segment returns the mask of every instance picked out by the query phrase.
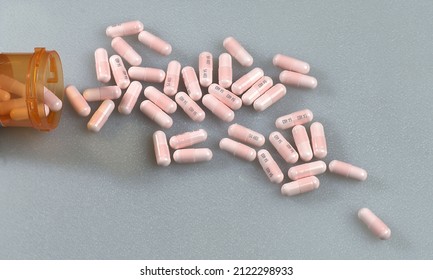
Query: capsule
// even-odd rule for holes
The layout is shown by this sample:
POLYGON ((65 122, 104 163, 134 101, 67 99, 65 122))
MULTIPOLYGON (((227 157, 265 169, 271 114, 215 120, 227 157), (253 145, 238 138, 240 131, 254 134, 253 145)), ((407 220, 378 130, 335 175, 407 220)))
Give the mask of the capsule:
POLYGON ((44 93, 43 91, 44 99, 44 103, 48 106, 51 111, 56 112, 61 110, 62 108, 62 100, 61 100, 51 91, 48 88, 44 87, 44 93))
POLYGON ((112 39, 111 45, 112 47, 115 51, 117 53, 129 63, 130 65, 137 66, 141 64, 142 60, 141 56, 122 38, 120 37, 116 37, 112 39))
POLYGON ((176 94, 175 99, 176 102, 182 109, 192 120, 196 122, 200 122, 204 120, 205 118, 205 113, 196 102, 191 99, 185 92, 180 92, 176 94))
POLYGON ((170 165, 171 162, 170 153, 167 141, 166 135, 163 131, 159 130, 153 133, 153 140, 155 156, 157 164, 158 165, 162 166, 166 166, 170 165))
POLYGON ((170 114, 174 113, 177 109, 177 104, 171 99, 154 87, 153 86, 149 86, 144 90, 144 94, 146 98, 147 98, 160 108, 165 112, 168 114, 170 114))
POLYGON ((259 162, 266 174, 269 179, 272 183, 276 183, 278 184, 282 182, 284 178, 284 175, 278 165, 267 150, 263 149, 262 149, 257 152, 257 157, 259 161, 259 162))
POLYGON ((274 131, 276 132, 272 132, 269 136, 269 140, 274 147, 284 160, 288 163, 294 164, 298 161, 299 157, 298 153, 296 151, 292 146, 283 136, 280 132, 274 131))
POLYGON ((219 145, 220 149, 228 152, 235 156, 251 162, 255 160, 256 156, 256 150, 246 145, 228 138, 224 138, 220 140, 219 145))
POLYGON ((262 95, 269 89, 273 86, 273 81, 270 77, 266 76, 265 76, 261 78, 255 83, 254 83, 252 87, 245 92, 242 96, 242 100, 244 105, 248 106, 252 104, 257 99, 262 95))
POLYGON ((130 82, 130 81, 129 77, 122 60, 119 55, 112 55, 109 60, 114 79, 116 83, 116 85, 120 87, 120 89, 125 89, 129 86, 130 82))
POLYGON ((391 235, 391 231, 387 225, 369 209, 367 208, 363 208, 358 211, 358 218, 364 223, 365 223, 368 228, 374 235, 383 240, 387 240, 390 239, 391 235))
POLYGON ((254 101, 253 106, 256 111, 263 111, 278 101, 285 96, 287 91, 285 86, 279 83, 277 84, 276 84, 267 91, 264 94, 254 101))
POLYGON ((256 147, 260 147, 264 145, 265 141, 265 137, 261 134, 244 126, 240 125, 236 123, 229 126, 228 131, 228 135, 233 138, 238 140, 246 144, 255 146, 256 147))
POLYGON ((131 79, 138 80, 146 82, 162 83, 163 82, 165 78, 165 74, 164 70, 155 68, 145 67, 130 67, 128 70, 128 74, 131 79))
POLYGON ((138 40, 143 44, 149 48, 157 52, 162 55, 167 56, 172 53, 172 49, 171 45, 160 38, 151 33, 147 31, 141 31, 138 36, 138 40))
POLYGON ((296 125, 292 130, 294 141, 301 159, 306 162, 311 160, 313 156, 309 139, 307 132, 304 126, 300 125, 296 125))
MULTIPOLYGON (((15 108, 10 111, 10 118, 15 121, 18 121, 29 120, 28 108, 26 107, 18 107, 20 108, 15 108)), ((45 115, 43 116, 48 116, 50 112, 49 107, 45 104, 39 104, 38 107, 38 112, 40 116, 45 115)))
POLYGON ((355 179, 361 181, 365 181, 367 178, 367 171, 359 167, 352 165, 348 163, 336 160, 334 160, 329 163, 329 171, 336 174, 349 178, 355 179))
POLYGON ((111 77, 110 67, 109 62, 107 51, 103 48, 100 48, 96 49, 94 54, 95 60, 95 65, 97 80, 103 83, 106 83, 110 81, 111 77))
POLYGON ((312 121, 313 117, 313 113, 308 109, 304 109, 304 110, 297 111, 280 117, 276 119, 275 124, 275 126, 279 129, 283 130, 291 128, 297 125, 302 125, 312 121))
POLYGON ((0 102, 6 101, 10 100, 11 96, 10 93, 2 89, 0 89, 0 102))
POLYGON ((317 87, 317 82, 316 78, 295 72, 285 70, 280 73, 279 78, 281 83, 288 85, 293 86, 304 88, 308 88, 313 89, 317 87))
POLYGON ((69 101, 74 109, 79 115, 83 117, 87 117, 90 113, 91 109, 84 97, 81 94, 75 86, 71 85, 70 85, 65 88, 65 93, 69 101))
POLYGON ((315 175, 317 175, 325 173, 327 167, 325 162, 318 160, 320 161, 316 161, 303 164, 291 167, 288 171, 288 175, 291 180, 296 180, 307 177, 315 175))
POLYGON ((89 102, 96 101, 100 101, 108 99, 118 99, 121 95, 121 90, 119 86, 106 86, 102 87, 86 89, 83 93, 83 96, 85 100, 89 102))
POLYGON ((106 35, 113 38, 116 37, 132 35, 140 33, 144 28, 144 24, 139 21, 132 21, 128 22, 125 22, 120 24, 114 25, 107 27, 106 31, 106 35))
POLYGON ((206 148, 198 148, 196 149, 190 148, 188 149, 180 149, 175 151, 173 155, 173 158, 175 162, 180 163, 194 163, 206 161, 210 161, 212 159, 213 155, 212 151, 210 149, 206 148))
POLYGON ((174 60, 168 63, 167 72, 164 85, 163 91, 166 95, 170 96, 174 96, 177 92, 178 90, 179 78, 181 69, 181 65, 178 61, 174 60))
POLYGON ((126 115, 129 115, 132 111, 132 110, 136 103, 140 94, 142 87, 141 83, 137 81, 132 81, 127 90, 123 96, 121 101, 119 105, 118 104, 118 109, 119 113, 126 115))
POLYGON ((211 53, 207 52, 201 52, 199 56, 199 77, 200 85, 204 87, 208 87, 212 83, 213 69, 213 57, 211 53))
POLYGON ((195 70, 191 67, 190 66, 186 66, 181 71, 185 86, 190 97, 195 101, 196 101, 200 100, 202 96, 202 92, 199 84, 195 70))
POLYGON ((219 85, 217 84, 211 84, 208 89, 209 94, 213 95, 215 97, 223 103, 228 107, 233 110, 237 110, 241 108, 242 104, 242 100, 231 92, 225 89, 219 85))
POLYGON ((251 66, 253 63, 253 58, 242 46, 237 40, 232 37, 228 37, 223 41, 223 45, 230 55, 234 57, 242 66, 247 67, 251 66))
POLYGON ((208 135, 206 131, 204 129, 200 129, 196 131, 187 132, 173 136, 170 138, 169 143, 171 148, 175 149, 179 149, 189 147, 195 144, 200 143, 206 141, 208 135))
POLYGON ((156 105, 151 102, 152 101, 146 100, 140 104, 140 109, 142 112, 144 114, 153 121, 163 128, 169 128, 172 126, 173 122, 172 118, 168 115, 156 105))
POLYGON ((114 101, 110 100, 104 100, 97 110, 95 112, 89 121, 87 125, 88 130, 95 132, 99 132, 100 130, 104 125, 113 111, 115 107, 114 101))
POLYGON ((1 89, 11 94, 13 94, 21 97, 25 97, 26 95, 26 86, 25 84, 6 75, 2 74, 0 74, 0 89, 1 89))
POLYGON ((274 66, 282 68, 282 69, 297 72, 303 74, 308 74, 310 70, 310 65, 306 62, 297 59, 292 57, 280 54, 276 54, 273 58, 273 64, 274 66))
POLYGON ((232 60, 231 56, 227 53, 224 53, 219 56, 218 75, 218 84, 223 87, 225 88, 229 88, 232 84, 232 75, 233 77, 232 70, 232 60))
POLYGON ((239 95, 243 94, 245 92, 255 83, 261 78, 264 76, 264 71, 260 68, 256 67, 249 72, 244 75, 232 84, 231 89, 234 94, 239 95))
POLYGON ((300 195, 298 194, 309 192, 319 188, 320 182, 318 178, 314 176, 304 178, 284 184, 281 188, 281 191, 282 195, 291 196, 300 195))
POLYGON ((202 99, 202 101, 203 105, 207 108, 216 116, 220 119, 225 122, 230 122, 234 119, 235 113, 223 103, 216 98, 212 95, 210 94, 206 94, 202 99))
POLYGON ((0 115, 7 115, 11 113, 9 112, 15 108, 25 107, 27 106, 26 99, 24 98, 14 98, 16 99, 11 99, 0 103, 0 115))
POLYGON ((310 127, 311 138, 311 142, 313 153, 316 158, 321 159, 325 158, 327 154, 327 146, 326 139, 324 131, 324 128, 322 124, 318 122, 314 122, 310 127))

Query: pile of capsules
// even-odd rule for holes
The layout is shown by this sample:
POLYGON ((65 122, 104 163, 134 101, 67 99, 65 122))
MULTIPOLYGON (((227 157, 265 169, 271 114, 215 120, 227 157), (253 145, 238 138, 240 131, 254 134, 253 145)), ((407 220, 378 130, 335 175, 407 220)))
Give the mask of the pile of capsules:
MULTIPOLYGON (((198 77, 194 68, 190 66, 181 67, 180 63, 174 60, 169 62, 166 73, 161 69, 138 66, 143 62, 140 56, 121 36, 137 35, 140 42, 162 55, 168 56, 172 50, 171 45, 145 30, 141 21, 133 21, 107 27, 106 35, 112 38, 111 46, 117 54, 108 58, 107 50, 100 48, 95 51, 96 74, 98 81, 105 83, 110 81, 112 72, 116 85, 87 89, 81 95, 77 88, 71 85, 66 88, 66 94, 73 107, 80 116, 88 116, 91 111, 87 101, 102 101, 101 105, 93 115, 87 125, 89 130, 99 132, 116 106, 112 100, 122 97, 122 90, 126 89, 118 107, 119 114, 130 114, 143 88, 139 81, 158 83, 164 83, 163 92, 152 86, 144 88, 144 95, 147 99, 140 104, 140 111, 162 128, 170 128, 174 122, 169 115, 175 112, 178 105, 195 123, 205 120, 205 113, 197 102, 201 102, 207 109, 224 122, 232 122, 235 116, 234 112, 244 106, 253 106, 256 111, 264 111, 286 95, 286 87, 282 84, 312 89, 317 86, 317 79, 307 75, 310 69, 309 63, 281 54, 274 55, 273 64, 283 70, 278 77, 281 83, 273 84, 273 80, 264 74, 263 70, 256 67, 232 83, 232 57, 243 66, 248 67, 253 64, 253 58, 235 38, 229 37, 222 42, 227 52, 219 55, 218 76, 218 83, 212 83, 213 69, 213 58, 210 52, 202 52, 199 56, 198 77), (181 74, 188 93, 177 92, 181 74), (132 66, 127 71, 122 58, 132 66), (201 86, 208 89, 208 94, 203 95, 201 86)), ((327 147, 323 124, 316 122, 312 123, 310 127, 311 140, 304 125, 312 121, 313 114, 308 108, 276 118, 275 126, 281 130, 291 129, 296 150, 278 130, 269 134, 269 140, 277 152, 287 163, 294 164, 300 159, 305 163, 291 167, 288 171, 288 176, 292 181, 281 186, 282 195, 292 196, 318 189, 320 182, 316 176, 324 173, 327 169, 326 163, 321 160, 327 156, 327 147), (310 162, 314 157, 319 160, 310 162)), ((254 150, 263 146, 265 142, 265 136, 251 129, 236 123, 228 127, 228 138, 222 138, 219 144, 221 149, 247 161, 253 161, 257 158, 267 176, 272 183, 280 184, 284 179, 284 174, 270 153, 266 149, 254 150)), ((171 163, 170 146, 174 151, 173 160, 178 163, 192 163, 212 160, 213 153, 209 148, 190 148, 195 144, 205 141, 208 133, 203 129, 172 136, 168 141, 165 133, 161 130, 154 132, 153 137, 155 157, 158 165, 167 166, 171 163)), ((391 231, 376 215, 365 207, 358 211, 358 216, 375 235, 382 239, 390 239, 391 231)), ((367 180, 367 172, 363 169, 341 161, 333 160, 327 165, 330 172, 361 181, 367 180)))

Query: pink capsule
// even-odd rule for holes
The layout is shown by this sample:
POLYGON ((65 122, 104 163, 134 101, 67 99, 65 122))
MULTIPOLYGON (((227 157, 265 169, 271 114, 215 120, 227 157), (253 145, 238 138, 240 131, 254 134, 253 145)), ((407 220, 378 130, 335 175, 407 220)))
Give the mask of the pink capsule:
POLYGON ((154 149, 157 165, 164 166, 169 166, 171 162, 170 153, 167 141, 166 135, 163 131, 159 130, 153 133, 153 137, 154 149))
POLYGON ((119 55, 112 55, 109 60, 114 79, 116 83, 121 89, 125 89, 129 86, 130 82, 130 81, 129 77, 122 60, 119 55))
POLYGON ((99 81, 105 83, 109 82, 111 78, 110 68, 107 51, 103 48, 99 48, 97 49, 96 49, 94 54, 95 58, 95 64, 97 79, 99 81))
POLYGON ((165 94, 169 96, 173 96, 177 93, 181 68, 181 64, 178 61, 174 60, 168 64, 166 77, 165 79, 164 88, 163 90, 165 94))
POLYGON ((317 87, 317 82, 316 78, 295 72, 285 70, 280 73, 279 78, 281 82, 282 83, 288 85, 305 88, 309 88, 313 89, 317 87))
POLYGON ((292 146, 283 136, 280 132, 274 131, 276 132, 272 132, 269 136, 269 140, 271 143, 286 162, 289 163, 293 164, 297 162, 299 158, 299 156, 295 149, 292 146))
POLYGON ((234 57, 242 66, 247 67, 251 66, 253 63, 253 58, 241 45, 237 40, 232 37, 228 37, 223 41, 223 45, 230 55, 234 57))
POLYGON ((1 89, 11 94, 13 94, 21 97, 25 97, 26 95, 26 86, 25 84, 6 75, 2 74, 0 74, 0 89, 1 89))
POLYGON ((114 25, 107 27, 106 31, 106 35, 113 38, 115 37, 132 35, 137 34, 142 31, 144 27, 143 25, 144 24, 139 21, 132 21, 128 22, 125 22, 120 24, 114 25))
POLYGON ((246 91, 255 83, 261 78, 264 76, 264 71, 260 68, 256 67, 249 72, 244 75, 232 84, 231 89, 234 94, 239 95, 243 94, 246 91))
POLYGON ((136 66, 140 65, 142 61, 142 59, 140 55, 122 38, 120 37, 116 37, 112 39, 111 45, 114 50, 131 65, 136 66))
POLYGON ((206 94, 202 99, 202 101, 203 105, 207 108, 216 116, 220 119, 225 122, 230 122, 234 119, 235 113, 223 103, 216 98, 212 95, 210 94, 206 94))
POLYGON ((132 111, 132 110, 136 103, 140 94, 142 87, 141 83, 137 81, 132 81, 127 90, 123 96, 121 101, 119 105, 118 104, 118 109, 119 113, 126 115, 129 115, 132 111))
POLYGON ((273 58, 273 65, 282 68, 282 69, 297 72, 303 74, 307 74, 310 70, 310 66, 309 64, 305 62, 292 57, 280 54, 276 54, 273 58))
POLYGON ((279 83, 277 84, 276 84, 264 93, 264 94, 254 101, 253 106, 256 111, 263 111, 269 107, 274 104, 285 96, 287 91, 285 86, 279 83))
POLYGON ((223 138, 222 140, 221 138, 219 145, 220 149, 228 152, 235 156, 251 162, 251 161, 255 160, 256 156, 256 151, 252 148, 246 145, 228 138, 223 138))
POLYGON ((369 209, 367 208, 363 208, 358 211, 358 217, 361 221, 365 223, 368 228, 374 235, 383 240, 387 240, 390 239, 391 235, 391 231, 387 225, 369 209))
POLYGON ((213 57, 211 53, 207 52, 201 52, 199 56, 199 75, 200 85, 204 87, 208 87, 212 83, 213 67, 213 57))
POLYGON ((308 135, 306 130, 304 126, 300 125, 296 125, 292 130, 294 141, 301 159, 306 162, 311 160, 313 156, 308 135))
POLYGON ((259 162, 269 179, 272 183, 276 183, 278 184, 282 182, 284 178, 284 175, 278 165, 267 150, 263 149, 262 149, 257 152, 257 157, 259 161, 259 162))
POLYGON ((291 180, 296 180, 307 177, 315 175, 317 175, 325 173, 327 167, 325 162, 318 160, 320 161, 316 161, 303 164, 291 167, 288 171, 288 175, 291 180))
POLYGON ((106 86, 102 87, 86 89, 83 93, 83 96, 85 100, 89 102, 96 101, 100 101, 108 99, 118 99, 121 95, 121 90, 119 86, 106 86))
POLYGON ((195 149, 189 148, 191 149, 180 149, 175 151, 173 155, 173 158, 175 162, 180 163, 194 163, 206 161, 210 161, 212 159, 213 155, 212 151, 210 149, 206 148, 199 148, 195 149))
POLYGON ((65 88, 65 93, 69 101, 74 109, 80 116, 85 117, 89 115, 91 111, 91 109, 87 102, 75 86, 71 85, 70 85, 65 88))
POLYGON ((10 93, 0 88, 0 102, 6 101, 10 100, 11 96, 10 93))
POLYGON ((255 84, 242 95, 242 98, 243 104, 248 106, 252 104, 257 99, 262 95, 269 89, 271 88, 273 84, 273 80, 269 77, 267 76, 263 76, 265 77, 260 78, 255 84))
POLYGON ((56 112, 61 110, 62 108, 62 100, 61 100, 51 91, 48 88, 44 87, 44 93, 43 91, 44 97, 44 103, 48 106, 51 111, 56 112))
POLYGON ((138 38, 139 41, 146 46, 162 55, 167 56, 172 52, 172 48, 170 44, 162 40, 162 39, 147 31, 143 31, 139 33, 138 38))
POLYGON ((0 115, 6 115, 10 113, 10 111, 14 109, 15 108, 26 107, 27 105, 26 99, 24 98, 14 98, 16 99, 12 99, 2 102, 0 108, 0 115))
POLYGON ((233 77, 232 70, 232 60, 231 56, 227 53, 224 53, 219 56, 218 77, 218 84, 221 86, 225 88, 229 88, 232 84, 232 75, 233 77))
POLYGON ((173 136, 171 137, 169 142, 170 146, 174 149, 179 149, 191 146, 195 144, 200 143, 206 141, 208 135, 206 131, 204 129, 200 129, 196 131, 187 132, 173 136))
POLYGON ((196 122, 200 122, 204 120, 205 118, 205 113, 196 102, 191 99, 185 92, 180 92, 176 94, 175 99, 176 102, 182 109, 192 120, 196 122))
POLYGON ((225 89, 219 85, 217 84, 211 84, 208 89, 209 94, 213 95, 215 97, 220 101, 223 103, 228 107, 233 110, 237 110, 241 108, 242 104, 242 100, 231 92, 225 89))
POLYGON ((326 139, 324 131, 324 128, 322 124, 318 122, 314 122, 310 127, 312 149, 315 157, 321 159, 323 159, 327 154, 327 146, 326 139))
POLYGON ((142 112, 144 114, 149 118, 160 126, 164 128, 169 128, 172 126, 173 122, 172 118, 168 115, 156 105, 150 101, 148 100, 144 100, 140 105, 140 109, 142 112))
POLYGON ((244 126, 240 125, 236 123, 229 126, 228 131, 228 135, 233 138, 238 140, 246 144, 255 146, 256 147, 260 147, 264 145, 265 141, 265 137, 261 134, 244 126))
MULTIPOLYGON (((29 120, 29 115, 28 108, 26 107, 17 107, 19 108, 15 108, 10 111, 10 118, 15 121, 18 121, 29 120)), ((38 112, 40 117, 44 116, 46 117, 49 115, 50 111, 48 106, 44 104, 39 104, 38 107, 38 112)))
POLYGON ((89 121, 87 125, 88 130, 95 132, 99 132, 100 130, 104 125, 113 111, 115 106, 114 102, 111 100, 104 100, 97 110, 95 112, 89 121))
POLYGON ((365 181, 367 178, 367 171, 359 167, 352 165, 348 163, 336 160, 334 160, 329 163, 329 171, 336 174, 349 178, 355 179, 361 181, 365 181))
POLYGON ((304 110, 297 111, 287 115, 282 116, 276 119, 275 124, 275 126, 279 129, 283 130, 291 128, 295 126, 296 125, 300 125, 305 124, 312 121, 313 117, 313 113, 308 109, 304 109, 304 110))
POLYGON ((130 67, 128 70, 128 74, 131 79, 138 80, 146 82, 162 83, 164 81, 165 77, 165 72, 161 69, 146 67, 130 67))
POLYGON ((303 178, 298 180, 287 183, 282 186, 281 191, 282 195, 291 196, 293 196, 307 192, 309 192, 319 188, 320 182, 318 178, 314 176, 310 176, 310 177, 303 178))
POLYGON ((181 71, 185 86, 189 95, 194 101, 199 101, 202 97, 202 93, 197 77, 195 70, 191 67, 190 66, 186 66, 181 71))
POLYGON ((145 88, 144 93, 145 97, 147 98, 160 108, 165 112, 168 114, 172 114, 173 113, 177 110, 177 106, 176 102, 175 102, 167 96, 154 87, 153 86, 149 86, 145 88))

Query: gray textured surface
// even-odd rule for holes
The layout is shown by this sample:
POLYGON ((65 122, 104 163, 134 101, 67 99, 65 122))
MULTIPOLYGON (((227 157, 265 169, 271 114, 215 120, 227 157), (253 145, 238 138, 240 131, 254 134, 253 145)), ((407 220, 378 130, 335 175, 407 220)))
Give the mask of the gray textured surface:
MULTIPOLYGON (((183 131, 204 128, 209 131, 209 140, 199 146, 214 150, 214 159, 208 163, 192 165, 172 165, 167 168, 156 167, 150 135, 158 128, 136 109, 129 117, 114 113, 99 135, 86 131, 86 120, 77 116, 67 102, 59 129, 49 133, 41 133, 28 129, 0 129, 0 258, 56 259, 60 258, 145 259, 235 258, 342 259, 378 259, 433 258, 432 181, 431 173, 432 151, 433 62, 432 45, 433 3, 429 1, 257 1, 253 4, 246 1, 111 1, 104 4, 93 1, 75 1, 67 4, 54 1, 2 1, 0 13, 0 51, 5 52, 30 52, 36 45, 59 51, 64 67, 65 84, 74 84, 80 89, 97 86, 94 70, 93 51, 98 47, 105 47, 113 54, 104 30, 108 25, 134 19, 142 20, 146 28, 170 42, 174 50, 170 57, 162 57, 145 48, 133 37, 127 39, 143 57, 143 65, 165 68, 170 59, 177 59, 184 65, 197 66, 198 53, 207 49, 216 57, 223 51, 222 40, 231 34, 240 40, 255 58, 254 66, 260 66, 276 81, 279 71, 270 63, 273 55, 280 52, 304 59, 312 66, 311 75, 318 77, 319 87, 311 91, 290 88, 284 100, 263 113, 255 113, 250 107, 237 111, 235 121, 268 135, 274 128, 273 122, 278 116, 307 107, 315 113, 315 120, 323 122, 328 137, 329 153, 326 162, 335 159, 347 160, 369 170, 368 181, 361 183, 326 174, 321 176, 321 187, 315 192, 293 198, 281 197, 278 186, 270 183, 257 162, 246 163, 218 149, 218 140, 225 136, 228 124, 224 124, 211 115, 201 124, 192 123, 181 111, 175 112, 175 125, 165 132, 170 136, 183 131), (375 239, 355 216, 360 207, 369 207, 386 221, 393 231, 392 239, 386 242, 375 239)), ((236 65, 235 78, 249 70, 236 65)), ((285 173, 289 168, 278 160, 285 173)), ((273 155, 277 153, 267 144, 273 155)))

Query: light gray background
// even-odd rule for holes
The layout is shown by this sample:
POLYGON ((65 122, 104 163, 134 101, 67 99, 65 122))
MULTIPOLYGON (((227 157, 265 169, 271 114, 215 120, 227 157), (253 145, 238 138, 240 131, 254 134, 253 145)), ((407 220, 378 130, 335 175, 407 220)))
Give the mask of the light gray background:
MULTIPOLYGON (((203 124, 192 123, 180 109, 174 115, 174 126, 166 131, 167 136, 204 127, 209 133, 208 141, 198 146, 213 149, 215 158, 208 163, 159 167, 155 164, 151 135, 158 127, 140 113, 137 106, 129 117, 114 113, 99 134, 86 131, 87 118, 78 117, 66 100, 60 126, 53 132, 43 133, 30 129, 5 128, 0 130, 0 259, 12 259, 308 259, 432 259, 433 239, 432 119, 433 59, 432 47, 433 1, 110 1, 1 1, 0 13, 0 51, 5 52, 31 52, 36 45, 57 50, 63 61, 65 84, 74 84, 81 90, 99 85, 95 76, 93 53, 96 48, 105 46, 114 55, 104 29, 109 25, 135 19, 142 20, 146 29, 171 42, 174 52, 168 57, 163 57, 147 49, 133 36, 127 39, 143 57, 143 65, 165 69, 169 60, 176 59, 183 65, 197 66, 198 54, 206 50, 213 53, 215 65, 225 37, 233 35, 253 54, 254 62, 276 81, 280 70, 271 65, 273 54, 283 53, 308 61, 312 68, 310 74, 319 80, 316 90, 288 89, 288 94, 281 102, 260 114, 248 107, 236 112, 235 121, 267 135, 275 129, 274 122, 277 117, 304 108, 310 108, 326 130, 329 152, 326 162, 337 158, 366 168, 370 174, 367 182, 356 182, 329 174, 320 176, 321 186, 317 191, 293 198, 280 196, 280 187, 269 182, 258 162, 248 163, 219 150, 217 142, 226 135, 228 126, 209 113, 203 124), (356 217, 357 209, 368 206, 392 228, 393 238, 387 242, 376 239, 356 217)), ((288 168, 267 142, 266 146, 277 159, 285 174, 288 168)), ((235 63, 235 79, 250 70, 235 63)))

